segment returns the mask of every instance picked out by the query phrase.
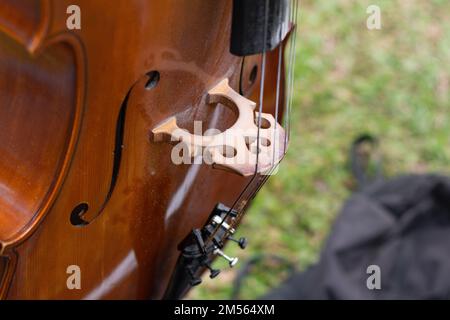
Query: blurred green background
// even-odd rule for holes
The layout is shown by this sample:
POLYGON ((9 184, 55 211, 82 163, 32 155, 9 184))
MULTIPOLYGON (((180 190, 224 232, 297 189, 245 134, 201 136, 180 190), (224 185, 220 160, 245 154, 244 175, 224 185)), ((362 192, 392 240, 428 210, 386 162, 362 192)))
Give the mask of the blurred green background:
MULTIPOLYGON (((449 96, 450 72, 450 0, 325 0, 301 0, 299 6, 291 143, 289 151, 278 172, 259 193, 237 233, 249 237, 250 244, 244 252, 235 245, 228 245, 225 252, 240 257, 241 265, 231 270, 219 260, 214 265, 223 268, 221 275, 212 281, 205 275, 204 282, 189 293, 187 299, 229 299, 236 272, 246 260, 259 253, 280 255, 289 260, 300 270, 317 261, 321 247, 344 200, 351 194, 353 182, 348 171, 347 156, 349 145, 357 135, 368 132, 379 137, 387 176, 410 172, 450 172, 450 113, 449 96), (371 30, 366 29, 367 7, 373 3, 381 8, 382 30, 371 30)), ((245 281, 240 298, 246 299, 257 298, 278 284, 286 274, 275 265, 266 263, 254 268, 245 281)))

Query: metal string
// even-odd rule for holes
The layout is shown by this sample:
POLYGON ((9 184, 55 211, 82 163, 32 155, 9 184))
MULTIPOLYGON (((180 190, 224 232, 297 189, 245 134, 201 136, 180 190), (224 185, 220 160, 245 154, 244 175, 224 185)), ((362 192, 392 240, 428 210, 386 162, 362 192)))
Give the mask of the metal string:
MULTIPOLYGON (((291 5, 289 13, 291 17, 290 22, 293 23, 293 33, 292 35, 294 38, 291 42, 289 62, 288 97, 285 102, 284 113, 288 118, 291 112, 290 105, 292 102, 293 80, 293 69, 295 58, 295 43, 297 27, 297 13, 298 1, 294 0, 289 4, 291 5)), ((275 131, 278 125, 280 95, 281 73, 283 46, 281 42, 278 49, 277 81, 276 92, 276 100, 275 123, 275 131)), ((261 181, 253 192, 249 199, 257 194, 261 188, 277 168, 279 164, 275 165, 275 153, 273 153, 273 164, 271 168, 261 181)), ((236 219, 232 225, 232 229, 237 225, 244 215, 240 215, 240 217, 236 219)), ((283 152, 287 151, 288 135, 286 135, 283 152)), ((244 212, 250 202, 248 200, 243 210, 244 212)), ((276 150, 275 145, 272 150, 276 150)), ((287 127, 287 131, 291 128, 287 127)))
POLYGON ((244 211, 250 197, 244 198, 245 193, 249 190, 258 175, 259 153, 259 149, 260 147, 259 142, 261 123, 261 116, 263 104, 264 94, 265 71, 266 69, 266 42, 267 36, 269 4, 269 0, 265 0, 265 17, 263 35, 263 52, 262 56, 261 77, 260 85, 259 102, 258 128, 257 135, 257 149, 255 171, 251 179, 240 194, 226 214, 222 221, 216 227, 213 232, 204 243, 208 244, 222 226, 225 221, 230 217, 233 210, 235 210, 236 206, 243 200, 246 205, 239 211, 244 211))
MULTIPOLYGON (((289 72, 287 89, 288 93, 288 98, 285 102, 286 126, 287 133, 284 145, 284 152, 286 151, 288 142, 290 137, 290 116, 292 101, 293 83, 293 72, 295 57, 295 50, 297 26, 298 6, 298 0, 294 0, 289 4, 291 5, 290 9, 291 23, 293 22, 293 38, 290 45, 289 60, 289 72)), ((275 129, 278 124, 280 91, 282 57, 283 47, 282 42, 279 47, 277 78, 277 84, 275 124, 275 129)), ((249 197, 245 200, 246 202, 241 211, 245 211, 249 204, 248 199, 251 199, 261 188, 276 168, 277 166, 273 165, 269 173, 265 176, 251 193, 249 197)), ((257 159, 259 154, 259 137, 261 125, 262 101, 264 89, 264 85, 261 85, 260 92, 260 101, 258 122, 257 159)), ((252 179, 241 194, 240 198, 249 188, 258 174, 257 169, 259 163, 257 160, 257 165, 252 179)), ((244 214, 239 214, 231 225, 233 229, 242 218, 244 214)), ((218 230, 229 216, 235 205, 232 207, 219 225, 218 225, 216 230, 218 230)), ((260 81, 263 83, 265 76, 265 69, 264 71, 260 81)), ((263 59, 263 67, 265 68, 265 52, 264 50, 263 59)), ((267 6, 266 8, 266 24, 267 22, 267 6)), ((225 238, 231 233, 227 232, 225 238)), ((234 203, 236 204, 240 199, 239 199, 234 203)), ((266 29, 264 34, 266 34, 266 29)))
POLYGON ((297 34, 298 4, 298 0, 295 0, 293 10, 293 20, 295 24, 295 27, 292 40, 291 47, 290 67, 289 74, 289 85, 288 83, 289 92, 287 108, 288 108, 286 129, 287 133, 285 141, 286 147, 290 139, 291 117, 290 117, 292 102, 293 93, 294 77, 295 57, 296 57, 295 52, 297 34))

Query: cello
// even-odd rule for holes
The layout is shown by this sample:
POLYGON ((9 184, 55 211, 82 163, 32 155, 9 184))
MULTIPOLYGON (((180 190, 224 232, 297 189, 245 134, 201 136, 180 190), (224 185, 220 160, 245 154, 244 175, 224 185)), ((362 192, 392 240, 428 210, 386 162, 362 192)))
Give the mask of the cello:
POLYGON ((286 152, 289 138, 289 110, 291 103, 292 61, 294 56, 296 1, 254 0, 117 0, 113 3, 103 0, 1 0, 0 5, 0 166, 0 299, 178 299, 201 281, 200 275, 209 269, 212 278, 220 273, 210 267, 216 257, 226 258, 233 267, 238 260, 225 254, 225 244, 231 240, 245 248, 246 240, 231 238, 253 197, 276 168, 286 152))

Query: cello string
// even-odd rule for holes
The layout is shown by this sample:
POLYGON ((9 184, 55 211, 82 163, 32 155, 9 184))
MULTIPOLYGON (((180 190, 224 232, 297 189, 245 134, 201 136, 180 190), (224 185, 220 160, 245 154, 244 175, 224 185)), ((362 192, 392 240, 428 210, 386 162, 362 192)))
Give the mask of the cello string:
MULTIPOLYGON (((267 48, 266 48, 268 20, 268 9, 269 1, 265 0, 265 17, 263 35, 264 35, 263 42, 263 46, 262 65, 261 72, 260 91, 259 98, 257 131, 256 144, 256 159, 255 172, 252 181, 250 182, 252 185, 256 177, 260 178, 261 177, 258 171, 259 165, 260 147, 260 140, 262 120, 262 116, 264 101, 265 78, 266 74, 266 65, 267 53, 266 55, 267 48)), ((250 192, 246 199, 243 201, 244 207, 240 210, 241 212, 235 220, 234 220, 232 225, 234 225, 241 219, 238 217, 242 217, 245 210, 249 203, 249 199, 254 195, 254 190, 250 190, 250 186, 250 183, 248 189, 250 192)), ((255 188, 256 190, 258 187, 258 182, 255 188)))
MULTIPOLYGON (((286 135, 284 147, 284 154, 287 149, 287 144, 290 138, 290 122, 291 124, 290 116, 292 103, 293 89, 293 72, 295 60, 296 35, 297 33, 298 5, 298 0, 294 0, 290 2, 292 9, 290 9, 291 15, 291 21, 294 27, 293 34, 294 39, 291 42, 289 62, 288 91, 288 98, 285 103, 285 107, 287 122, 286 126, 288 134, 286 135)), ((255 189, 251 191, 240 211, 241 211, 231 225, 233 229, 243 217, 242 211, 243 213, 251 202, 247 200, 252 198, 261 188, 276 168, 277 166, 273 165, 267 174, 260 180, 255 189)), ((264 91, 264 84, 260 88, 260 101, 258 123, 257 155, 258 160, 260 144, 261 115, 262 111, 262 99, 264 91)), ((280 43, 277 77, 277 82, 276 115, 275 128, 278 124, 278 117, 279 89, 280 83, 278 78, 280 77, 280 63, 282 48, 280 43)), ((257 160, 255 171, 252 179, 240 195, 240 198, 248 191, 250 186, 254 181, 258 174, 257 169, 260 162, 257 160)), ((239 202, 239 198, 227 213, 220 224, 216 228, 215 233, 223 224, 227 219, 234 208, 235 204, 239 202)), ((264 52, 263 59, 263 69, 265 66, 265 56, 266 52, 264 52)), ((265 72, 261 79, 262 85, 265 78, 265 72)), ((225 239, 230 234, 229 230, 225 235, 225 239)), ((267 23, 267 6, 266 9, 266 18, 265 23, 267 23)), ((266 34, 266 29, 263 34, 266 34)))
MULTIPOLYGON (((290 4, 291 20, 291 24, 294 27, 293 34, 294 39, 290 43, 291 47, 289 51, 290 51, 289 63, 288 92, 288 98, 284 105, 284 110, 287 115, 288 135, 286 137, 284 147, 284 153, 286 153, 288 139, 290 138, 290 115, 292 102, 293 90, 293 73, 295 57, 296 38, 297 32, 298 8, 298 0, 293 0, 290 4)), ((256 185, 256 189, 252 192, 248 199, 252 198, 261 188, 276 168, 278 166, 273 165, 268 175, 266 175, 261 179, 260 183, 256 185)), ((232 222, 232 228, 236 228, 235 227, 243 217, 243 214, 241 214, 232 222)), ((248 206, 250 202, 247 200, 244 206, 241 211, 244 212, 248 206)), ((275 115, 276 119, 275 126, 279 125, 278 124, 278 110, 275 115)), ((277 78, 281 75, 280 74, 280 60, 278 66, 278 71, 277 78)), ((278 79, 277 79, 277 91, 279 88, 280 83, 278 79)), ((277 105, 279 101, 279 95, 277 95, 276 101, 277 105)), ((225 236, 225 238, 231 233, 228 231, 225 236)), ((279 61, 281 57, 281 55, 279 51, 279 61)))
MULTIPOLYGON (((283 50, 283 44, 284 43, 280 42, 278 49, 277 73, 276 84, 275 113, 274 133, 273 140, 274 143, 271 144, 272 152, 272 166, 268 171, 264 173, 264 175, 256 189, 252 192, 251 199, 255 195, 260 188, 268 179, 272 175, 275 170, 277 166, 275 164, 276 153, 278 145, 278 134, 277 136, 279 113, 280 96, 281 78, 281 73, 283 50)), ((280 26, 279 33, 279 37, 281 40, 282 36, 283 28, 280 26)))
MULTIPOLYGON (((278 136, 277 132, 278 128, 279 106, 280 94, 281 72, 282 61, 283 49, 283 44, 284 43, 280 42, 278 50, 278 57, 277 74, 276 97, 275 116, 274 133, 274 142, 272 145, 272 154, 273 152, 272 161, 272 168, 270 173, 271 175, 274 169, 273 168, 275 165, 275 155, 278 147, 278 136)), ((282 28, 281 26, 279 34, 281 40, 282 32, 282 28)))
MULTIPOLYGON (((282 43, 280 43, 278 50, 278 58, 277 75, 276 96, 275 117, 275 121, 274 128, 275 126, 274 137, 274 143, 271 144, 273 154, 272 161, 272 166, 269 171, 264 173, 264 175, 256 187, 252 192, 249 199, 253 198, 273 173, 276 168, 275 163, 275 152, 277 149, 277 129, 278 123, 279 105, 280 93, 281 71, 282 43)), ((244 215, 243 214, 236 218, 231 225, 233 230, 240 222, 244 215)), ((247 201, 246 205, 243 211, 245 211, 251 201, 247 201)))
POLYGON ((298 0, 295 0, 294 7, 294 16, 295 28, 293 36, 292 47, 292 52, 291 59, 290 63, 292 67, 291 69, 289 82, 288 86, 289 86, 290 93, 288 97, 288 114, 289 116, 287 120, 287 134, 285 144, 286 146, 290 140, 291 128, 291 118, 290 116, 293 98, 294 77, 293 74, 294 74, 293 70, 295 67, 295 62, 296 56, 295 51, 296 45, 297 31, 298 25, 297 27, 298 11, 298 0))
MULTIPOLYGON (((283 50, 283 45, 281 42, 278 49, 277 81, 276 90, 275 127, 275 133, 278 125, 279 111, 280 95, 281 77, 281 73, 283 50)), ((287 16, 291 16, 288 23, 294 25, 293 35, 295 40, 297 20, 293 18, 296 17, 296 10, 292 9, 293 7, 297 7, 298 3, 297 0, 291 0, 288 10, 289 10, 287 16)), ((272 167, 264 177, 261 184, 257 188, 257 190, 253 193, 257 193, 264 184, 273 173, 279 165, 275 165, 275 152, 273 152, 272 167)), ((287 112, 287 117, 289 116, 290 110, 288 110, 286 100, 284 102, 283 114, 287 112)), ((289 73, 292 78, 293 65, 290 61, 289 66, 289 73)), ((275 144, 272 149, 276 151, 276 143, 278 143, 278 139, 275 139, 275 144)), ((290 60, 293 61, 293 54, 291 49, 290 52, 290 60)), ((288 99, 291 95, 292 90, 289 90, 289 82, 288 85, 288 90, 290 91, 288 94, 288 99)), ((285 142, 283 152, 286 153, 287 147, 285 142)), ((282 28, 280 28, 280 39, 282 34, 282 28)), ((291 40, 291 48, 295 47, 295 45, 293 46, 291 40)))
MULTIPOLYGON (((262 120, 262 113, 264 101, 265 82, 266 74, 266 52, 267 50, 266 45, 268 29, 269 0, 265 0, 265 11, 264 13, 265 17, 264 21, 263 38, 263 50, 261 68, 261 75, 260 84, 258 116, 257 132, 257 136, 256 143, 257 141, 256 158, 255 171, 253 176, 251 180, 244 190, 244 191, 241 195, 243 196, 250 188, 258 175, 259 160, 260 142, 260 132, 262 120)), ((248 199, 252 196, 250 195, 242 201, 245 205, 244 206, 248 203, 248 199)), ((233 209, 234 205, 228 212, 226 217, 228 217, 233 209)), ((236 204, 243 199, 239 199, 234 203, 236 204)), ((239 211, 243 212, 243 208, 239 211)))
MULTIPOLYGON (((213 232, 209 236, 205 242, 206 246, 214 237, 217 232, 231 215, 231 214, 239 203, 244 203, 244 207, 238 210, 242 212, 246 206, 249 198, 244 199, 244 195, 250 188, 258 175, 259 149, 259 139, 261 123, 261 115, 263 103, 264 93, 265 72, 266 66, 266 42, 267 36, 268 18, 269 0, 265 0, 265 16, 263 34, 263 50, 262 59, 261 76, 259 98, 259 115, 258 120, 257 143, 257 151, 256 160, 255 171, 251 179, 229 209, 225 216, 220 223, 216 225, 213 232)), ((238 215, 241 213, 239 211, 238 215)))
POLYGON ((257 145, 256 160, 255 173, 255 177, 258 173, 259 160, 260 146, 260 135, 262 120, 262 115, 264 99, 264 90, 266 70, 266 52, 267 48, 266 48, 268 20, 268 7, 269 1, 267 0, 265 2, 265 17, 264 28, 263 35, 264 33, 263 44, 262 69, 261 74, 260 94, 259 101, 258 121, 257 140, 256 139, 257 145))
MULTIPOLYGON (((278 125, 280 95, 281 75, 282 58, 283 50, 283 45, 281 42, 278 49, 277 83, 276 90, 275 127, 275 132, 278 125)), ((253 192, 251 197, 254 197, 265 183, 270 177, 277 168, 279 164, 275 165, 275 157, 276 145, 273 145, 273 157, 272 166, 268 173, 264 177, 257 187, 253 192)), ((287 14, 290 18, 289 23, 293 23, 294 28, 292 36, 296 39, 297 21, 296 10, 290 8, 292 7, 296 8, 298 4, 297 0, 295 0, 295 6, 293 1, 290 2, 289 13, 287 14)), ((291 41, 291 45, 289 55, 289 77, 292 77, 293 71, 293 65, 292 61, 294 60, 293 47, 295 47, 295 42, 291 41)), ((292 88, 289 82, 293 83, 293 80, 288 80, 288 94, 287 98, 284 102, 284 109, 283 113, 287 113, 287 116, 289 116, 290 110, 288 107, 288 100, 292 94, 292 88)), ((243 216, 241 215, 240 219, 236 219, 232 225, 233 229, 239 223, 243 216)), ((286 139, 285 139, 283 152, 286 153, 287 148, 286 139)), ((246 202, 246 207, 249 205, 250 201, 246 202)), ((275 139, 275 144, 279 142, 275 139)), ((280 32, 282 31, 280 28, 280 32)))

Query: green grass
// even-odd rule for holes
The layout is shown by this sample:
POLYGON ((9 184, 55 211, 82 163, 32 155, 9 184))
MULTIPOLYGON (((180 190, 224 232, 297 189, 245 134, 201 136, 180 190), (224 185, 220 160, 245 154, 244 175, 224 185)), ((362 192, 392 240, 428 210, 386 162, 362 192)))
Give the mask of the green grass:
MULTIPOLYGON (((446 18, 450 10, 450 2, 446 0, 370 0, 333 0, 323 1, 301 1, 296 54, 292 138, 288 154, 276 176, 272 177, 257 197, 238 232, 250 238, 249 248, 243 252, 230 244, 225 251, 239 256, 243 261, 256 254, 263 253, 280 255, 290 260, 301 270, 317 260, 322 245, 344 199, 350 195, 352 182, 347 169, 347 154, 350 142, 359 134, 367 132, 379 136, 387 175, 391 176, 409 172, 450 172, 450 110, 449 97, 450 75, 450 19, 446 18), (366 7, 371 4, 379 5, 382 13, 382 30, 369 31, 366 27, 366 7)), ((214 280, 205 279, 203 284, 190 292, 188 299, 229 299, 236 270, 230 270, 218 262, 225 270, 214 280)), ((242 298, 256 298, 278 283, 282 272, 272 265, 267 264, 254 269, 242 291, 242 298)))

